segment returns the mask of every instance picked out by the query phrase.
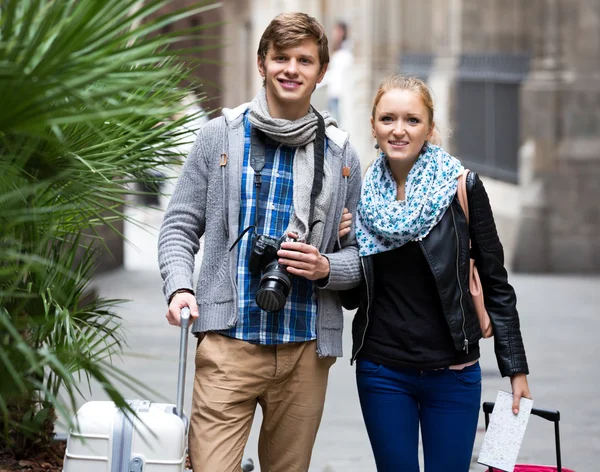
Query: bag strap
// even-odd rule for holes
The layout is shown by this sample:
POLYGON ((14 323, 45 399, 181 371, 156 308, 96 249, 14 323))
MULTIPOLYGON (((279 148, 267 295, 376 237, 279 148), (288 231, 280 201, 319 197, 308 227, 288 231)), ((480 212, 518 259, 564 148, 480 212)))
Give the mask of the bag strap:
POLYGON ((462 210, 465 215, 467 224, 469 224, 469 208, 468 201, 466 180, 467 176, 470 171, 466 168, 458 178, 458 183, 457 194, 462 210))
POLYGON ((314 221, 314 217, 316 200, 322 190, 324 177, 325 143, 326 135, 324 118, 322 116, 317 110, 313 108, 313 112, 317 117, 317 129, 314 147, 314 173, 313 184, 311 192, 311 196, 308 222, 309 224, 307 239, 309 239, 313 228, 320 220, 314 221))

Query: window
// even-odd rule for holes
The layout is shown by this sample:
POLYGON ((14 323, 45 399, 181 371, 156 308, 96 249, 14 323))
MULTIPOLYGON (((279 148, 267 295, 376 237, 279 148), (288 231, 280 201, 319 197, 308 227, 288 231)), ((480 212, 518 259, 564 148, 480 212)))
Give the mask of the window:
POLYGON ((527 74, 529 60, 527 56, 514 54, 462 55, 458 70, 456 94, 456 110, 453 120, 457 149, 456 156, 462 160, 466 167, 491 177, 514 183, 518 183, 518 156, 520 141, 520 117, 519 94, 521 83, 527 74))

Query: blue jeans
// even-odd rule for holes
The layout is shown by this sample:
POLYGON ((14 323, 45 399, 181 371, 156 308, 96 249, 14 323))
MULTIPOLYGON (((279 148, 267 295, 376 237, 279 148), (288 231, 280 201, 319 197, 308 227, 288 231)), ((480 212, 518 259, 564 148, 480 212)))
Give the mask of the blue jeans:
POLYGON ((421 430, 425 468, 425 472, 468 472, 477 427, 481 396, 481 373, 479 362, 460 371, 447 369, 422 371, 417 369, 391 368, 359 358, 356 369, 358 390, 363 416, 373 451, 378 472, 419 472, 418 451, 419 424, 421 430))

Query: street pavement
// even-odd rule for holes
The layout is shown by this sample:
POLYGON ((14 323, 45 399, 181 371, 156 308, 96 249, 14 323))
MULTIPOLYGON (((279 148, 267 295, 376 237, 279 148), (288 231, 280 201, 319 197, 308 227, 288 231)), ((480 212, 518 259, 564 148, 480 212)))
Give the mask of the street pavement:
MULTIPOLYGON (((587 277, 513 274, 510 279, 516 289, 523 333, 531 372, 529 380, 535 407, 559 410, 563 465, 578 472, 592 472, 600 470, 600 410, 597 403, 600 381, 598 337, 600 330, 600 277, 587 277)), ((146 395, 154 400, 175 401, 179 329, 169 326, 164 317, 166 308, 161 289, 161 282, 156 263, 156 230, 143 232, 140 228, 128 226, 128 237, 138 245, 137 249, 130 247, 126 250, 126 268, 98 276, 94 283, 102 297, 130 299, 118 308, 127 332, 128 345, 123 358, 115 363, 155 392, 146 395)), ((360 411, 354 377, 354 367, 349 366, 351 313, 345 313, 344 358, 338 359, 331 370, 324 415, 312 458, 311 472, 375 472, 375 467, 360 411)), ((555 464, 553 425, 537 417, 531 417, 519 455, 519 463, 555 464)), ((482 340, 481 345, 481 362, 483 377, 483 401, 493 401, 499 389, 510 390, 509 380, 500 378, 493 351, 493 340, 482 340)), ((246 457, 252 457, 257 465, 257 449, 260 415, 259 407, 246 450, 246 457)), ((190 338, 186 399, 186 411, 190 411, 193 370, 194 339, 190 338)), ((484 433, 482 413, 470 471, 484 471, 485 467, 476 463, 484 433)), ((160 213, 145 212, 142 219, 155 228, 160 222, 160 213)), ((85 400, 106 398, 95 385, 85 400)), ((124 389, 131 397, 140 396, 124 389)))

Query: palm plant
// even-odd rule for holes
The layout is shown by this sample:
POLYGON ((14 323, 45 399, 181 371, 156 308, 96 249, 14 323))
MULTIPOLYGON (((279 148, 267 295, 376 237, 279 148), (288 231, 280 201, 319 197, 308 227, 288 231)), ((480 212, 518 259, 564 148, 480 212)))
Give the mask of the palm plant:
POLYGON ((96 380, 119 406, 126 407, 118 387, 124 383, 135 388, 126 375, 111 364, 112 357, 120 352, 123 342, 119 319, 112 310, 119 300, 106 300, 87 294, 97 259, 98 228, 104 224, 117 231, 115 223, 126 218, 123 208, 135 182, 156 180, 151 170, 181 161, 175 150, 182 137, 181 128, 195 117, 183 114, 182 101, 189 90, 180 86, 184 79, 190 80, 190 62, 183 62, 183 56, 202 51, 181 48, 180 42, 211 25, 160 35, 160 28, 219 4, 198 3, 173 13, 160 15, 160 10, 170 0, 3 0, 0 4, 0 446, 0 453, 9 451, 18 458, 49 444, 57 411, 69 419, 76 408, 79 380, 96 380))

